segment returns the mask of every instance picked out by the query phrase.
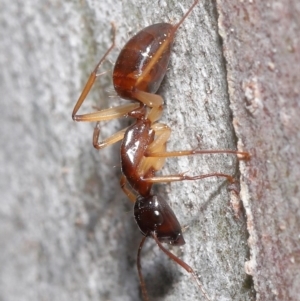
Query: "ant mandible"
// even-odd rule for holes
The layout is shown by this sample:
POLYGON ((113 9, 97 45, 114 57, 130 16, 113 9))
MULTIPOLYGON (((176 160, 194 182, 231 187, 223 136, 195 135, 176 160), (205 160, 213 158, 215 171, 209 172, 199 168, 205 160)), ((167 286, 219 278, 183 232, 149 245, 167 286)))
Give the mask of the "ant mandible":
POLYGON ((166 158, 198 154, 214 154, 218 153, 238 155, 240 159, 246 160, 250 155, 246 152, 240 152, 232 150, 198 150, 166 151, 166 145, 172 130, 166 125, 156 121, 161 117, 163 108, 163 98, 156 93, 166 73, 175 34, 179 27, 197 4, 200 0, 196 0, 179 22, 175 25, 167 23, 159 23, 146 27, 129 40, 121 51, 116 61, 113 73, 113 82, 115 90, 120 97, 135 102, 82 115, 76 115, 98 76, 98 69, 115 45, 115 28, 113 24, 113 43, 96 66, 89 78, 73 110, 72 117, 75 121, 97 122, 93 136, 93 144, 96 149, 101 149, 122 140, 121 147, 121 166, 123 175, 120 181, 121 188, 134 204, 134 216, 137 224, 144 237, 140 244, 137 255, 137 265, 144 301, 149 300, 144 280, 141 271, 140 254, 146 238, 151 236, 163 252, 192 275, 207 300, 210 300, 196 274, 192 268, 165 248, 161 243, 167 243, 177 246, 185 244, 180 225, 172 209, 164 199, 152 192, 152 184, 158 183, 201 179, 211 177, 224 177, 230 182, 234 182, 234 177, 221 173, 216 173, 194 176, 179 174, 164 176, 158 176, 154 174, 163 167, 166 158), (116 119, 125 116, 129 116, 136 119, 135 123, 104 140, 99 142, 100 132, 100 121, 116 119))

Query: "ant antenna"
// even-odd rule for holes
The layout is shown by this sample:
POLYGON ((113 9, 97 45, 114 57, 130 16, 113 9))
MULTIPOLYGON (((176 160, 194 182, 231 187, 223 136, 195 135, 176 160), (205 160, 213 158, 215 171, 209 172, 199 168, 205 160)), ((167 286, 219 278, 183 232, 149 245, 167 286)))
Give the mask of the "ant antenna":
POLYGON ((164 247, 158 239, 156 234, 154 231, 151 235, 157 244, 160 249, 171 259, 176 263, 186 270, 189 274, 191 274, 203 294, 208 301, 212 301, 211 300, 206 292, 203 287, 203 286, 194 270, 187 264, 164 247))

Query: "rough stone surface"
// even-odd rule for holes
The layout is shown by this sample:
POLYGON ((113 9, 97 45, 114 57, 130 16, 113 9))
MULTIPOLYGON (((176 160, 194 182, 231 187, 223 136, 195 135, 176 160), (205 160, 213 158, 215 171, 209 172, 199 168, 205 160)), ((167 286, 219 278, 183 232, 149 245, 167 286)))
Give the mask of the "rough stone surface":
POLYGON ((219 28, 223 41, 223 46, 226 63, 228 84, 235 129, 244 148, 251 152, 251 162, 243 166, 243 176, 242 197, 246 211, 249 235, 250 259, 245 266, 247 273, 253 276, 255 290, 257 294, 257 300, 300 300, 300 210, 299 181, 300 174, 299 141, 300 123, 299 119, 300 105, 299 85, 300 79, 300 41, 299 37, 300 23, 300 5, 298 1, 278 1, 269 2, 261 1, 231 1, 227 5, 218 0, 219 28))

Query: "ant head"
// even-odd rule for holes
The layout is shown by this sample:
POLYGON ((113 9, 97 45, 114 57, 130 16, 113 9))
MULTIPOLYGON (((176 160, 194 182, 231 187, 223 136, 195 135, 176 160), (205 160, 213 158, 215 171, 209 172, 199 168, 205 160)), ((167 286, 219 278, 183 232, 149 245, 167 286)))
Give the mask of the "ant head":
POLYGON ((134 216, 137 224, 141 231, 143 235, 147 236, 151 234, 151 233, 155 233, 159 241, 167 243, 178 246, 185 244, 185 242, 181 231, 181 227, 173 211, 166 201, 162 198, 157 195, 150 195, 146 197, 139 196, 135 202, 134 211, 134 216))

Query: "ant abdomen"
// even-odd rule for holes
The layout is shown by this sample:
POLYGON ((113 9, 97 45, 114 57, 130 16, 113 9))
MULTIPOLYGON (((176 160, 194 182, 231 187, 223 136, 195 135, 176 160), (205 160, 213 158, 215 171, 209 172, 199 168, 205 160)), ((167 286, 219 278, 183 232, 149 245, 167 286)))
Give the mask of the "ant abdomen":
POLYGON ((171 48, 173 43, 174 33, 174 26, 167 23, 159 23, 146 27, 129 40, 120 53, 116 61, 113 73, 113 79, 114 87, 120 97, 132 100, 134 98, 134 90, 144 91, 150 93, 156 93, 165 75, 169 61, 171 48))
POLYGON ((157 195, 150 195, 146 197, 138 196, 134 206, 134 216, 137 224, 141 231, 143 235, 148 236, 152 233, 155 233, 159 241, 164 243, 168 243, 172 245, 179 246, 186 244, 182 234, 181 227, 173 211, 166 201, 161 197, 157 195))

